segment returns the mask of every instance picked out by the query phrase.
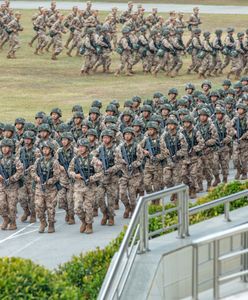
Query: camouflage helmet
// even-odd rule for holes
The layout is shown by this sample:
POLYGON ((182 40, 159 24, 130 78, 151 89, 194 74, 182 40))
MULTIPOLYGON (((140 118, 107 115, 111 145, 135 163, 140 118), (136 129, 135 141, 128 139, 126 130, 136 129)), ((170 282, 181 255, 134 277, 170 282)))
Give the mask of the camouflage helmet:
POLYGON ((77 143, 78 146, 82 146, 87 148, 88 150, 90 148, 90 144, 88 139, 86 138, 80 138, 77 143))
POLYGON ((129 109, 127 109, 123 111, 122 116, 122 117, 126 115, 131 116, 129 117, 134 118, 133 111, 129 109))
POLYGON ((100 115, 100 111, 98 107, 91 107, 89 111, 89 115, 92 113, 94 113, 98 115, 100 115))
POLYGON ((141 27, 140 30, 142 32, 146 32, 147 30, 147 25, 146 27, 145 25, 141 27))
POLYGON ((201 29, 197 28, 193 30, 193 33, 196 34, 200 34, 201 33, 201 29))
POLYGON ((86 29, 86 34, 93 34, 94 33, 94 29, 89 27, 86 29))
POLYGON ((134 135, 134 131, 132 127, 126 127, 123 132, 123 135, 127 134, 125 133, 130 133, 134 135))
POLYGON ((35 119, 39 118, 43 119, 46 115, 44 112, 37 112, 35 116, 35 119))
POLYGON ((38 132, 46 131, 50 133, 51 133, 51 129, 49 125, 47 124, 41 124, 38 128, 38 132))
POLYGON ((161 35, 162 33, 162 36, 166 37, 170 34, 170 30, 169 30, 165 28, 163 29, 161 35))
POLYGON ((127 108, 125 107, 131 108, 133 105, 133 101, 131 100, 126 100, 124 103, 124 107, 127 108))
POLYGON ((211 87, 212 89, 212 85, 211 81, 207 80, 204 80, 201 85, 201 87, 202 89, 204 85, 208 85, 210 89, 211 87))
POLYGON ((153 107, 153 100, 151 99, 146 99, 143 104, 144 105, 149 105, 152 109, 153 107))
POLYGON ((74 138, 71 132, 63 132, 61 135, 61 139, 68 139, 71 143, 74 139, 74 138))
POLYGON ((106 128, 107 129, 112 130, 115 134, 118 130, 117 124, 111 123, 112 124, 108 124, 106 128))
POLYGON ((174 118, 171 117, 170 116, 166 122, 166 125, 173 124, 178 126, 178 120, 177 122, 176 118, 172 117, 174 118))
POLYGON ((23 124, 24 126, 25 122, 25 119, 23 118, 16 118, 15 122, 15 126, 17 124, 23 124))
POLYGON ((173 94, 178 95, 178 90, 175 88, 171 88, 170 90, 169 88, 168 95, 170 94, 173 94))
POLYGON ((49 141, 46 141, 41 144, 41 149, 43 149, 45 147, 50 148, 53 152, 55 149, 55 147, 53 143, 49 141))
POLYGON ((144 122, 143 121, 139 119, 135 119, 132 123, 132 126, 141 126, 139 127, 144 128, 145 126, 144 122))
POLYGON ((206 38, 210 37, 211 33, 207 31, 203 33, 204 38, 206 38))
POLYGON ((149 105, 143 105, 141 109, 141 112, 148 111, 146 112, 152 113, 152 107, 149 105))
POLYGON ((30 140, 34 141, 36 137, 34 132, 32 131, 25 131, 23 135, 23 139, 32 139, 30 140))
POLYGON ((72 112, 83 112, 83 109, 81 105, 74 105, 72 108, 72 112))
POLYGON ((104 123, 111 123, 116 124, 118 120, 117 117, 113 116, 106 116, 104 120, 104 123))
POLYGON ((86 136, 92 135, 96 137, 98 137, 98 134, 96 130, 91 128, 91 129, 88 130, 86 134, 86 136))
POLYGON ((244 32, 238 32, 237 35, 238 38, 240 38, 244 36, 244 32))
POLYGON ((141 99, 142 101, 141 97, 137 96, 134 96, 132 99, 133 102, 136 102, 141 103, 141 99))
POLYGON ((233 85, 234 90, 235 89, 241 89, 243 86, 241 82, 239 81, 237 82, 233 85))
POLYGON ((220 113, 224 115, 226 113, 225 108, 221 107, 216 107, 215 111, 215 115, 216 114, 220 113))
POLYGON ((242 76, 240 80, 240 82, 247 81, 248 83, 248 76, 242 76))
POLYGON ((239 103, 236 107, 236 109, 241 109, 245 110, 246 113, 247 111, 247 105, 246 105, 243 103, 239 103))
POLYGON ((77 118, 84 119, 84 115, 83 112, 79 111, 75 111, 77 112, 74 112, 73 117, 73 119, 77 118))
POLYGON ((233 95, 234 97, 236 95, 236 91, 233 89, 228 89, 226 93, 229 94, 233 95))
POLYGON ((202 91, 196 90, 195 90, 192 95, 192 96, 196 98, 200 96, 198 95, 203 95, 202 91))
POLYGON ((99 100, 97 99, 93 101, 91 105, 91 107, 96 107, 100 109, 102 108, 102 102, 99 100))
POLYGON ((127 34, 131 32, 131 28, 127 26, 126 26, 122 28, 122 32, 123 34, 127 34))
POLYGON ((224 100, 220 99, 219 98, 216 102, 216 107, 219 106, 219 107, 223 107, 224 108, 225 107, 225 103, 224 100))
POLYGON ((222 86, 229 86, 229 88, 232 84, 230 80, 229 79, 225 79, 222 83, 222 86))
POLYGON ((160 92, 156 92, 153 94, 153 98, 159 98, 163 97, 163 94, 160 92))
POLYGON ((82 127, 88 127, 88 129, 93 127, 93 125, 91 121, 89 120, 84 120, 82 123, 82 127))
POLYGON ((225 96, 224 102, 227 104, 232 104, 233 105, 235 100, 234 99, 233 97, 227 96, 226 98, 225 96))
POLYGON ((183 108, 178 110, 178 115, 188 115, 190 113, 188 109, 183 108))
POLYGON ((101 137, 106 136, 110 136, 108 137, 114 138, 114 132, 112 130, 108 129, 104 129, 101 134, 101 137))
POLYGON ((191 83, 187 83, 185 86, 185 90, 190 89, 195 90, 195 85, 191 83))
POLYGON ((36 128, 34 124, 30 122, 26 122, 24 126, 24 131, 31 131, 36 132, 37 129, 36 128))
MULTIPOLYGON (((242 88, 242 92, 244 93, 248 93, 248 86, 243 86, 242 88)), ((246 96, 246 94, 242 94, 244 95, 242 96, 246 96)))
POLYGON ((218 36, 222 34, 224 32, 220 29, 216 29, 215 32, 216 35, 218 36))
POLYGON ((15 126, 11 124, 5 124, 4 129, 4 131, 10 131, 14 133, 15 131, 15 126))
POLYGON ((205 115, 209 117, 210 116, 210 112, 209 109, 205 108, 203 108, 197 113, 200 115, 205 115))
POLYGON ((52 115, 54 113, 58 114, 60 118, 61 116, 62 118, 62 112, 60 108, 53 108, 51 112, 50 111, 50 115, 52 115))
POLYGON ((14 144, 13 140, 8 138, 4 138, 1 142, 0 145, 1 149, 3 147, 7 147, 14 148, 14 144))
POLYGON ((66 123, 62 123, 58 125, 57 131, 61 133, 64 132, 68 132, 70 130, 69 125, 66 124, 66 123))
POLYGON ((193 118, 189 115, 186 115, 182 118, 182 122, 189 122, 193 124, 194 122, 193 118))
POLYGON ((234 32, 234 28, 230 27, 227 28, 227 33, 229 33, 234 32))
POLYGON ((117 113, 117 109, 115 105, 113 104, 108 104, 105 110, 106 112, 109 111, 114 112, 116 114, 117 113))
POLYGON ((153 114, 150 119, 150 121, 152 121, 156 122, 161 123, 163 120, 162 116, 157 114, 153 114))
POLYGON ((177 103, 179 106, 188 106, 188 100, 184 98, 182 98, 178 100, 177 103))
POLYGON ((147 129, 152 128, 158 131, 159 131, 159 127, 157 123, 158 122, 150 121, 147 123, 146 129, 147 127, 147 129))
POLYGON ((118 100, 115 99, 111 101, 110 104, 115 105, 117 109, 120 107, 120 104, 118 100))
POLYGON ((211 91, 210 96, 211 97, 216 97, 220 98, 220 96, 219 92, 215 90, 216 91, 211 91))
POLYGON ((167 103, 163 105, 160 107, 160 112, 163 110, 168 110, 169 112, 172 111, 172 107, 171 104, 167 103))

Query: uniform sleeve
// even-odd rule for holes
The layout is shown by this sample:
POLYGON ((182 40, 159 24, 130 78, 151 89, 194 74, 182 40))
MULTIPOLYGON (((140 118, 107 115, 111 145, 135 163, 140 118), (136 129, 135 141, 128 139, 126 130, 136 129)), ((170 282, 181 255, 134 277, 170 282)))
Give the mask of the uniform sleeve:
POLYGON ((199 131, 197 131, 196 134, 197 146, 196 144, 193 148, 193 151, 197 152, 195 153, 202 151, 204 149, 205 145, 204 139, 203 138, 199 131))
POLYGON ((68 173, 71 178, 75 179, 76 175, 75 170, 75 159, 74 157, 71 161, 68 169, 68 173))
POLYGON ((16 169, 16 173, 12 176, 10 178, 10 182, 13 183, 17 182, 23 175, 24 174, 24 170, 23 165, 19 159, 16 159, 15 161, 16 169))

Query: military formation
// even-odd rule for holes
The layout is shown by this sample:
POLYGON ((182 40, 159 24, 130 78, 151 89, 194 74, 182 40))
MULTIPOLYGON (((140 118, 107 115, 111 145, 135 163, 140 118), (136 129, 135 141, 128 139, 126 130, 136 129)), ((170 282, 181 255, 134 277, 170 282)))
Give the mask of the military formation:
MULTIPOLYGON (((145 10, 140 4, 135 11, 133 2, 128 2, 128 9, 120 14, 115 6, 110 13, 102 22, 99 18, 99 11, 92 9, 92 4, 89 0, 82 11, 76 5, 68 15, 64 15, 56 8, 56 2, 51 2, 50 10, 40 6, 38 11, 32 18, 34 35, 28 46, 35 48, 34 55, 41 55, 52 50, 51 60, 56 60, 65 47, 66 53, 70 58, 75 50, 76 56, 84 57, 84 62, 81 68, 80 74, 88 75, 95 72, 101 67, 104 73, 110 73, 112 53, 116 51, 120 59, 120 63, 114 74, 118 76, 124 71, 127 76, 132 76, 134 73, 133 69, 137 64, 141 64, 144 74, 152 73, 155 77, 161 70, 168 76, 173 77, 177 76, 183 65, 183 57, 191 56, 192 61, 186 73, 196 72, 200 78, 222 75, 224 69, 230 65, 227 77, 234 76, 237 80, 243 71, 243 75, 248 73, 248 29, 244 32, 235 32, 235 28, 227 28, 224 33, 222 29, 216 29, 213 33, 206 31, 202 32, 200 28, 202 23, 200 18, 198 6, 194 8, 192 14, 188 20, 184 20, 184 13, 171 11, 167 20, 158 14, 158 10, 154 7, 149 15, 145 15, 145 10), (189 32, 189 38, 184 36, 189 32)), ((7 0, 0 7, 0 49, 9 41, 9 51, 7 55, 9 59, 16 58, 15 54, 20 46, 19 34, 23 29, 20 23, 21 14, 18 12, 14 13, 7 0)))
MULTIPOLYGON (((40 224, 39 232, 43 233, 48 226, 48 233, 55 232, 56 211, 57 207, 65 210, 65 221, 70 225, 75 224, 75 213, 81 221, 80 232, 88 234, 93 232, 93 221, 100 211, 102 216, 101 225, 113 226, 115 222, 115 213, 121 202, 125 207, 123 218, 132 217, 139 196, 183 183, 188 185, 190 198, 195 199, 198 193, 203 191, 206 181, 206 189, 228 181, 230 163, 232 159, 236 172, 235 179, 247 180, 248 148, 248 77, 242 76, 239 82, 233 83, 228 79, 224 80, 221 89, 214 89, 209 80, 204 80, 198 90, 192 83, 185 84, 185 93, 179 97, 178 88, 170 88, 167 93, 155 92, 150 99, 145 100, 138 96, 126 101, 122 110, 118 100, 113 100, 103 109, 101 100, 94 100, 91 104, 89 111, 86 115, 81 105, 75 105, 72 109, 71 119, 66 122, 62 122, 62 112, 60 108, 51 109, 51 113, 37 112, 33 123, 18 117, 13 124, 0 124, 0 214, 3 220, 1 230, 16 230, 17 204, 19 202, 23 210, 21 221, 33 223, 38 220, 40 224)), ((176 202, 177 196, 172 194, 171 201, 176 202)), ((159 205, 159 199, 152 204, 159 205)))

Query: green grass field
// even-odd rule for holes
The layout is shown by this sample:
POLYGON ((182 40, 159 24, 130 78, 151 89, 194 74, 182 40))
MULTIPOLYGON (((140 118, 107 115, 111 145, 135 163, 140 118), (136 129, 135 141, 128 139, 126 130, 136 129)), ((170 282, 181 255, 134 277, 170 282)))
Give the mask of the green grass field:
MULTIPOLYGON (((164 73, 160 73, 156 79, 151 75, 144 75, 141 71, 140 65, 135 67, 136 75, 128 78, 123 75, 117 78, 112 74, 104 75, 100 72, 94 75, 87 77, 80 77, 79 74, 83 59, 79 57, 68 58, 64 50, 58 61, 50 61, 51 54, 47 54, 36 56, 33 54, 34 50, 27 45, 33 35, 32 25, 30 19, 35 11, 23 11, 23 18, 21 22, 24 28, 24 32, 20 34, 21 48, 17 53, 17 60, 11 60, 6 59, 8 44, 0 53, 0 75, 1 91, 0 102, 1 106, 0 115, 0 122, 13 121, 15 117, 22 116, 29 120, 32 120, 35 112, 42 110, 48 112, 54 107, 58 106, 62 108, 65 120, 70 116, 72 106, 79 103, 83 105, 85 111, 87 111, 91 101, 95 99, 101 99, 105 104, 114 99, 118 99, 122 102, 134 95, 140 95, 145 99, 150 97, 156 91, 160 91, 166 93, 167 88, 177 86, 182 93, 185 82, 191 82, 197 84, 201 84, 196 75, 182 75, 174 79, 166 77, 164 73)), ((202 15, 203 29, 212 30, 216 28, 225 28, 231 25, 235 27, 237 31, 244 30, 247 23, 247 16, 229 15, 202 15)), ((112 71, 116 69, 119 59, 117 54, 113 54, 112 71)), ((184 66, 181 73, 185 74, 188 65, 190 61, 190 56, 184 59, 184 66)), ((224 76, 212 80, 215 84, 220 83, 224 76)), ((101 19, 106 15, 103 13, 101 19)))

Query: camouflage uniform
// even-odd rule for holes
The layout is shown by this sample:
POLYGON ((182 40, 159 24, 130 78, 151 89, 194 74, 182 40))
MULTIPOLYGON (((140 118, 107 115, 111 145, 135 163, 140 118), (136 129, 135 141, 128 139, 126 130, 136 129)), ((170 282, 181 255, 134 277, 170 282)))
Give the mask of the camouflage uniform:
POLYGON ((235 47, 235 41, 232 35, 234 31, 234 29, 232 28, 228 28, 227 30, 228 34, 225 39, 224 42, 224 47, 228 49, 228 53, 225 54, 224 62, 223 63, 221 70, 224 70, 229 64, 231 60, 230 51, 234 49, 235 47))
POLYGON ((15 19, 10 22, 7 27, 7 29, 9 32, 9 49, 8 53, 7 58, 15 58, 15 53, 20 46, 19 37, 19 31, 23 31, 23 27, 20 25, 18 17, 17 18, 18 13, 15 14, 15 19))
POLYGON ((213 68, 212 57, 212 53, 213 49, 211 45, 209 40, 210 38, 210 32, 204 32, 203 35, 204 35, 204 39, 202 43, 203 50, 205 54, 204 53, 204 57, 201 62, 201 66, 199 68, 199 78, 204 77, 205 77, 205 73, 207 72, 206 76, 210 76, 210 72, 213 68))
POLYGON ((215 76, 216 75, 219 70, 221 73, 222 65, 221 52, 223 48, 222 39, 221 41, 222 30, 216 30, 215 32, 216 36, 213 41, 213 42, 212 46, 214 50, 214 54, 212 57, 213 61, 212 70, 215 76))
POLYGON ((97 58, 95 46, 95 38, 92 29, 88 29, 86 36, 83 43, 85 50, 84 56, 85 58, 84 66, 82 66, 81 70, 81 74, 86 73, 84 74, 89 74, 89 72, 93 67, 95 64, 97 60, 97 58))
POLYGON ((227 78, 228 77, 229 78, 231 74, 235 74, 235 79, 239 79, 241 73, 243 69, 244 61, 244 57, 245 51, 244 47, 243 42, 244 33, 240 32, 238 34, 238 38, 235 42, 235 50, 237 53, 236 55, 231 57, 231 63, 232 61, 230 73, 229 71, 227 78))
POLYGON ((198 70, 201 64, 201 62, 197 56, 198 52, 202 49, 202 44, 200 39, 200 35, 201 31, 198 29, 197 28, 194 32, 194 35, 191 42, 192 46, 192 51, 191 55, 192 59, 192 63, 189 67, 188 69, 188 73, 192 72, 190 71, 198 72, 198 70))
POLYGON ((61 53, 63 49, 62 40, 62 33, 65 33, 65 29, 61 19, 59 19, 52 25, 51 30, 51 32, 53 36, 52 38, 54 46, 54 50, 53 52, 52 59, 54 60, 58 59, 56 57, 61 53))
POLYGON ((38 43, 35 52, 35 54, 38 54, 38 51, 41 51, 45 48, 49 41, 48 38, 46 34, 47 20, 47 16, 45 12, 45 10, 42 15, 41 15, 35 20, 34 25, 37 29, 38 35, 38 43))

